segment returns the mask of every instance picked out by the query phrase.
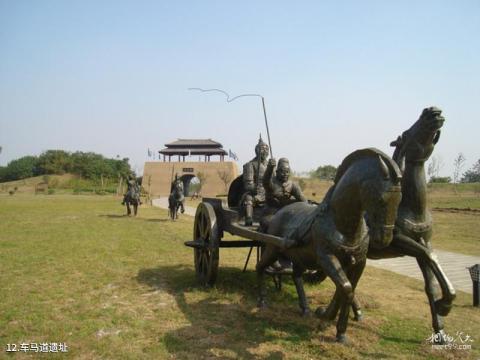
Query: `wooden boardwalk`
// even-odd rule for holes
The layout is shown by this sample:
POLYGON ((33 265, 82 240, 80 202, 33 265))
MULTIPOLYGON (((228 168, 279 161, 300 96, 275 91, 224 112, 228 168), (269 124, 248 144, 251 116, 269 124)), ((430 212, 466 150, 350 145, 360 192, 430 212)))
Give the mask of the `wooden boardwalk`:
MULTIPOLYGON (((433 251, 438 257, 441 266, 456 290, 472 294, 473 291, 471 278, 467 268, 475 264, 480 264, 480 257, 476 256, 471 256, 439 250, 433 251)), ((411 257, 401 257, 397 258, 378 260, 368 260, 367 265, 391 271, 403 275, 418 279, 423 282, 423 277, 415 259, 411 257)), ((168 198, 165 197, 152 200, 152 205, 162 208, 168 208, 168 198)), ((185 215, 195 216, 196 208, 185 206, 185 215)))

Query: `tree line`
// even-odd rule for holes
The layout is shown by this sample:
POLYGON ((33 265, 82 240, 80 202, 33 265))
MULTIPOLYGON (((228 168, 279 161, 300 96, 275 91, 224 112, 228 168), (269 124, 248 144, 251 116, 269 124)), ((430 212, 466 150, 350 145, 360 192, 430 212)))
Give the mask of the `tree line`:
POLYGON ((48 150, 37 156, 25 156, 15 160, 10 161, 6 167, 0 167, 0 182, 19 180, 34 176, 54 174, 61 175, 67 173, 76 174, 85 179, 96 180, 103 178, 112 178, 127 177, 132 171, 128 162, 128 158, 118 159, 113 159, 107 158, 102 155, 91 152, 85 152, 77 151, 72 153, 62 150, 48 150))
MULTIPOLYGON (((453 178, 449 176, 443 177, 438 175, 443 165, 441 158, 437 156, 433 156, 427 168, 427 173, 431 183, 471 183, 480 182, 480 159, 468 170, 462 174, 462 172, 466 159, 462 153, 459 153, 454 160, 454 167, 453 178)), ((320 166, 316 169, 309 172, 310 178, 315 178, 323 180, 334 180, 337 169, 335 166, 329 165, 323 165, 325 166, 320 166)))
POLYGON ((468 170, 462 174, 466 159, 462 152, 455 157, 453 165, 454 167, 453 178, 449 176, 439 176, 439 173, 444 164, 440 156, 435 156, 432 157, 429 164, 427 168, 427 174, 429 177, 429 183, 449 183, 453 182, 454 184, 461 183, 473 183, 480 182, 480 159, 468 170))

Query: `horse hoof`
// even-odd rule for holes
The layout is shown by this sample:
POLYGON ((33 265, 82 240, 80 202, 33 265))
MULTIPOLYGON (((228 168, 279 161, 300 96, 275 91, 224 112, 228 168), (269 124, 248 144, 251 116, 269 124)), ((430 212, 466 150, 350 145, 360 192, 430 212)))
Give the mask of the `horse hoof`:
POLYGON ((315 315, 320 318, 323 319, 328 319, 327 314, 326 308, 322 307, 320 307, 315 310, 315 315))
POLYGON ((447 316, 449 313, 452 307, 452 306, 451 302, 447 302, 446 300, 441 299, 436 301, 435 302, 435 310, 438 315, 443 316, 447 316))
POLYGON ((440 330, 436 333, 435 334, 433 339, 433 343, 436 345, 445 345, 446 343, 446 335, 444 331, 445 330, 440 330))
POLYGON ((336 338, 336 342, 343 344, 346 344, 347 342, 347 338, 345 334, 346 333, 341 333, 343 334, 337 334, 336 338))
POLYGON ((359 312, 360 313, 355 314, 354 317, 354 321, 355 321, 359 322, 363 320, 363 314, 359 312))

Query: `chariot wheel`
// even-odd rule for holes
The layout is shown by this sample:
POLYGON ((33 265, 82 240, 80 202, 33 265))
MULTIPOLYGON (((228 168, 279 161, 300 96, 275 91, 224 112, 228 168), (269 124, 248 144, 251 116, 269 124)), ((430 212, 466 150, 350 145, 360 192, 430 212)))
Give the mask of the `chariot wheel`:
POLYGON ((217 277, 219 261, 219 248, 220 238, 217 220, 213 206, 211 204, 202 202, 198 205, 195 216, 194 229, 194 241, 199 244, 194 249, 194 261, 197 280, 203 285, 209 286, 213 286, 217 277))

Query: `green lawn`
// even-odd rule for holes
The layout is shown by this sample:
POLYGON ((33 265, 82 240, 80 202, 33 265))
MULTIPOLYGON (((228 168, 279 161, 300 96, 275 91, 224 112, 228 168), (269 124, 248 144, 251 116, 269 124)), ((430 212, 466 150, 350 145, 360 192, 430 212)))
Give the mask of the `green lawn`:
MULTIPOLYGON (((460 293, 451 314, 446 318, 446 333, 455 335, 458 330, 470 334, 475 340, 472 351, 432 350, 426 339, 431 335, 429 310, 421 282, 385 271, 368 267, 359 285, 358 295, 365 307, 365 320, 360 323, 350 322, 348 333, 350 341, 348 347, 334 343, 335 323, 324 322, 316 318, 302 318, 298 315, 296 294, 292 282, 287 280, 282 292, 276 292, 271 285, 269 292, 270 307, 262 312, 256 308, 255 276, 252 262, 246 274, 241 272, 248 249, 221 249, 220 272, 216 289, 204 289, 195 285, 192 250, 183 246, 183 241, 192 239, 193 218, 183 216, 175 223, 168 220, 166 211, 143 206, 137 218, 126 218, 119 198, 109 196, 39 195, 0 195, 0 341, 4 349, 7 343, 36 342, 66 342, 69 348, 67 355, 58 354, 52 358, 101 359, 198 359, 205 358, 316 359, 322 357, 337 359, 397 359, 480 358, 480 311, 471 307, 471 295, 460 293)), ((313 307, 327 304, 333 292, 332 284, 326 280, 322 285, 307 285, 307 292, 313 307)), ((0 358, 31 358, 26 354, 8 355, 2 351, 0 358)), ((453 229, 458 223, 449 223, 448 215, 442 220, 435 212, 434 217, 453 229)))

